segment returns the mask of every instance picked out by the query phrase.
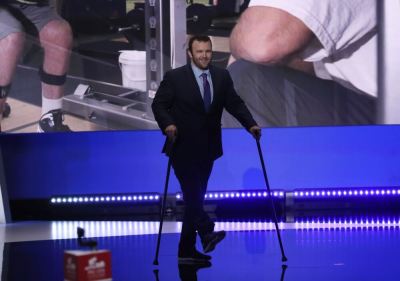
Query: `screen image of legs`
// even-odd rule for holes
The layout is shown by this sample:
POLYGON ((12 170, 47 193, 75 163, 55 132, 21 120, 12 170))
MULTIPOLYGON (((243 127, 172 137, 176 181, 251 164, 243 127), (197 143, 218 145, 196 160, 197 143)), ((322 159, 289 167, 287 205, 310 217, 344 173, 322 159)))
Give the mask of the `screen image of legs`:
POLYGON ((24 5, 16 4, 8 4, 0 9, 0 49, 2 50, 0 57, 2 64, 0 71, 0 86, 2 90, 2 95, 0 98, 0 109, 2 114, 4 106, 18 62, 21 57, 25 41, 29 41, 35 44, 40 44, 44 51, 44 57, 42 65, 39 69, 39 78, 42 83, 42 117, 39 123, 38 131, 42 132, 53 131, 69 131, 68 126, 62 124, 62 115, 61 110, 64 91, 64 85, 66 78, 66 73, 69 67, 70 53, 72 45, 72 32, 69 24, 56 14, 55 10, 49 6, 24 5))

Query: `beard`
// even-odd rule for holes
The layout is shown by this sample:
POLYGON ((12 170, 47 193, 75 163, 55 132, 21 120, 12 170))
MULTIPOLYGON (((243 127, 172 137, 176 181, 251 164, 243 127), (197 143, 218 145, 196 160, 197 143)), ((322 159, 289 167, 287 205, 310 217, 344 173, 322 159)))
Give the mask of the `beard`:
POLYGON ((209 65, 211 61, 211 59, 207 61, 207 63, 206 64, 202 62, 198 59, 193 58, 192 60, 195 65, 200 69, 204 70, 208 69, 209 65))

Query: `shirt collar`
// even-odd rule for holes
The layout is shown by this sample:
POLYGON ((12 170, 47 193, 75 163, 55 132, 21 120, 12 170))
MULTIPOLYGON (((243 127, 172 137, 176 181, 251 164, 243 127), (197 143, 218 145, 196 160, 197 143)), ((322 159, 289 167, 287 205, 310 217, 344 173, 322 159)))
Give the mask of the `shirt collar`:
POLYGON ((201 74, 206 73, 208 77, 210 74, 210 73, 209 69, 203 70, 196 66, 195 64, 191 63, 191 66, 194 73, 196 77, 200 77, 201 74))

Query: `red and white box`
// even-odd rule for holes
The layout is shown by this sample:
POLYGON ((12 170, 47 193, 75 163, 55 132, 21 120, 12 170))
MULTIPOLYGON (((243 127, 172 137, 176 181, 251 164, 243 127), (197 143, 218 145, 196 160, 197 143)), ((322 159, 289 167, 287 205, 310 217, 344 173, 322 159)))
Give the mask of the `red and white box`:
POLYGON ((111 262, 111 255, 110 251, 106 250, 87 251, 79 250, 64 251, 64 281, 112 281, 111 262))

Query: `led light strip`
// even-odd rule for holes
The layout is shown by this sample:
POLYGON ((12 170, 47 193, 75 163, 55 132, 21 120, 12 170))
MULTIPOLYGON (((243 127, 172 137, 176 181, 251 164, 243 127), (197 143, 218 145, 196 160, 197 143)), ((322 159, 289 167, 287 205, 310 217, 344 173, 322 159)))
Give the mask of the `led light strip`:
MULTIPOLYGON (((400 188, 394 188, 367 189, 359 188, 349 189, 351 188, 341 189, 336 188, 328 189, 297 189, 293 191, 287 192, 280 190, 271 191, 273 198, 283 199, 290 194, 296 199, 315 198, 365 197, 400 196, 400 188)), ((50 199, 50 204, 81 204, 100 203, 123 202, 140 202, 159 201, 161 197, 158 193, 138 193, 136 194, 94 195, 60 196, 55 196, 50 199)), ((206 193, 205 200, 243 199, 247 199, 268 198, 268 192, 264 190, 254 190, 252 191, 214 191, 206 193)), ((182 200, 182 193, 176 193, 176 200, 182 200)))
POLYGON ((295 219, 295 223, 302 224, 320 224, 318 223, 327 224, 356 224, 365 225, 369 224, 374 225, 400 225, 400 218, 345 218, 333 218, 311 219, 306 219, 298 218, 300 219, 295 219))
MULTIPOLYGON (((50 223, 51 227, 51 235, 52 239, 63 239, 76 238, 77 232, 77 227, 81 227, 85 229, 85 237, 101 237, 114 236, 154 234, 158 233, 159 223, 158 221, 87 221, 54 221, 50 223)), ((177 226, 171 227, 169 223, 165 226, 176 230, 177 226)))
POLYGON ((143 193, 139 194, 128 194, 106 195, 97 195, 75 196, 56 196, 51 198, 50 201, 51 204, 94 204, 98 203, 99 204, 110 203, 143 202, 157 202, 160 198, 159 194, 155 193, 143 193))
POLYGON ((388 196, 400 196, 400 189, 396 188, 391 188, 389 189, 313 189, 295 190, 292 195, 296 198, 325 197, 355 197, 388 196))
POLYGON ((334 218, 332 219, 295 219, 295 229, 302 230, 313 229, 317 229, 346 228, 344 229, 353 228, 363 228, 400 228, 400 218, 346 218, 334 218))
MULTIPOLYGON (((260 191, 228 191, 210 192, 206 193, 205 198, 205 200, 215 200, 236 199, 264 198, 268 197, 268 191, 262 191, 258 190, 260 191)), ((283 191, 271 191, 273 197, 280 198, 284 198, 285 194, 283 191)), ((176 199, 181 200, 182 198, 182 193, 177 193, 176 195, 176 199)))
MULTIPOLYGON (((76 227, 83 227, 86 231, 86 237, 103 237, 101 239, 110 236, 139 235, 159 233, 159 221, 57 221, 51 223, 51 235, 52 239, 68 239, 76 237, 76 227)), ((331 230, 335 231, 338 229, 354 230, 375 228, 384 229, 398 229, 400 226, 400 218, 384 218, 374 218, 354 218, 310 219, 306 219, 289 223, 278 221, 279 226, 282 232, 287 230, 310 231, 331 230)), ((221 230, 241 232, 246 231, 258 233, 262 231, 275 231, 276 229, 273 221, 269 220, 261 220, 257 221, 216 221, 216 229, 221 230)), ((168 229, 173 233, 179 233, 182 225, 181 222, 165 222, 168 229)), ((68 243, 68 241, 63 241, 63 243, 68 243)))

